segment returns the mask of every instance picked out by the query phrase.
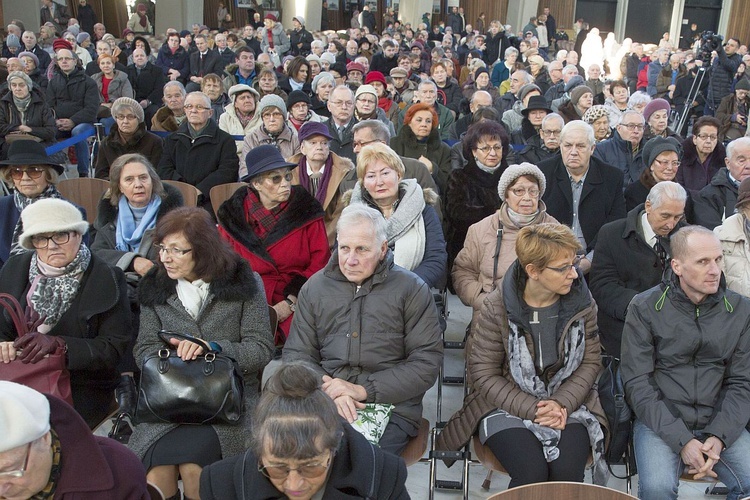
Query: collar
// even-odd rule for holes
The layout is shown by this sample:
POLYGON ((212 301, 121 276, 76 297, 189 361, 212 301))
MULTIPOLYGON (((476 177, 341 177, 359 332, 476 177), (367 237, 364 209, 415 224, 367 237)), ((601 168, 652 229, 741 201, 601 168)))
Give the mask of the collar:
POLYGON ((590 169, 590 166, 586 173, 581 177, 580 181, 576 181, 570 174, 567 170, 567 168, 566 167, 566 172, 570 181, 572 185, 576 184, 580 182, 581 185, 585 183, 585 181, 590 169))
POLYGON ((640 217, 640 220, 644 239, 647 244, 652 247, 658 239, 656 234, 652 229, 647 219, 647 215, 644 209, 640 217))
MULTIPOLYGON (((310 167, 309 164, 309 162, 306 163, 306 168, 308 176, 310 176, 314 173, 310 167)), ((325 167, 326 163, 324 162, 323 166, 321 167, 319 172, 321 175, 322 176, 325 172, 325 167)))
POLYGON ((735 186, 739 186, 740 182, 731 175, 731 173, 727 167, 727 174, 728 178, 735 186))

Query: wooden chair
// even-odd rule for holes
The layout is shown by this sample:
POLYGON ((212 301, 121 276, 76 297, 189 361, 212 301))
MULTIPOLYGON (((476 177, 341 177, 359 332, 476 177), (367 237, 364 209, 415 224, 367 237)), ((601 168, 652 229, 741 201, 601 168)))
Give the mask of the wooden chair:
POLYGON ((86 210, 88 223, 93 223, 96 219, 98 211, 98 205, 103 195, 109 187, 109 182, 101 179, 93 178, 72 178, 58 181, 56 185, 57 189, 65 199, 82 207, 86 210))
POLYGON ((191 207, 197 207, 198 203, 198 199, 202 192, 194 186, 190 184, 178 181, 170 180, 164 180, 163 182, 172 186, 179 190, 183 197, 184 202, 184 206, 191 207))
POLYGON ((405 449, 403 451, 400 456, 404 459, 407 467, 413 464, 421 461, 424 454, 427 449, 430 431, 430 425, 428 420, 422 418, 417 436, 411 438, 405 449))
POLYGON ((492 495, 488 500, 547 500, 551 499, 558 500, 627 500, 637 498, 620 491, 595 485, 585 483, 563 482, 545 482, 521 486, 492 495))
POLYGON ((235 182, 233 183, 228 183, 215 186, 211 189, 209 194, 213 211, 218 218, 218 211, 221 205, 227 200, 239 189, 248 185, 243 182, 235 182))

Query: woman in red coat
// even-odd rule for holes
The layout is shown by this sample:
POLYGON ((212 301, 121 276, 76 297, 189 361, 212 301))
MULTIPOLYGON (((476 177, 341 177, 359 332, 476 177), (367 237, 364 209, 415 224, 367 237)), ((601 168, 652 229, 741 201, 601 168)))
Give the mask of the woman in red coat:
POLYGON ((245 189, 240 189, 219 208, 218 215, 220 234, 228 240, 238 254, 249 261, 253 270, 259 273, 263 281, 268 302, 277 313, 279 324, 275 337, 275 345, 283 345, 289 330, 299 290, 309 277, 324 267, 330 256, 329 248, 324 221, 324 213, 320 203, 302 187, 291 185, 292 175, 290 170, 298 165, 286 162, 274 146, 262 145, 251 150, 246 157, 248 172, 242 180, 250 185, 245 189))

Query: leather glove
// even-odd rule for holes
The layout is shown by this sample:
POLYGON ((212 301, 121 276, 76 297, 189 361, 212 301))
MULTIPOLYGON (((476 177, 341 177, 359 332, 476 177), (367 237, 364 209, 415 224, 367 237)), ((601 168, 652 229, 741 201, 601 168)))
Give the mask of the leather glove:
POLYGON ((59 347, 65 349, 66 345, 62 338, 50 335, 46 335, 36 331, 27 334, 17 339, 14 343, 15 349, 23 351, 17 356, 24 364, 33 363, 37 363, 47 355, 54 353, 59 347))

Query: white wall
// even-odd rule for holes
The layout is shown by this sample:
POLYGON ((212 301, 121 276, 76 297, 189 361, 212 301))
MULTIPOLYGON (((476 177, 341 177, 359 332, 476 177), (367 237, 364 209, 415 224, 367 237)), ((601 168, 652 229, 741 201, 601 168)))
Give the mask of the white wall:
POLYGON ((519 32, 528 22, 530 17, 536 15, 538 7, 538 0, 510 0, 508 6, 508 12, 505 24, 510 24, 514 33, 519 32))

